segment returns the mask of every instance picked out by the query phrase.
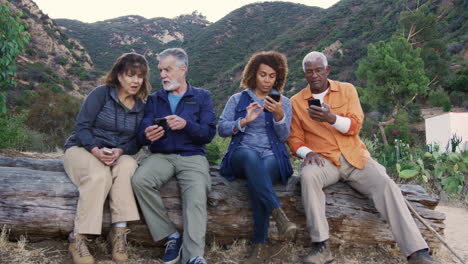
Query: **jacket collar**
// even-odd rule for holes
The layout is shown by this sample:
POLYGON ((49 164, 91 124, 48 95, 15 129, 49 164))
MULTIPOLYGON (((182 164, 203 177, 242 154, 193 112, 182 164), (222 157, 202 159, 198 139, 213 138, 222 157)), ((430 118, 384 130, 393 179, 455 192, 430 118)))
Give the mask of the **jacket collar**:
MULTIPOLYGON (((190 83, 186 81, 187 85, 187 90, 184 95, 183 97, 193 97, 194 95, 194 88, 190 83)), ((161 98, 166 101, 168 101, 168 96, 169 92, 168 92, 163 89, 160 89, 156 94, 156 96, 161 98)))
MULTIPOLYGON (((310 85, 307 85, 307 87, 303 89, 302 94, 303 99, 306 100, 312 98, 314 98, 313 97, 312 93, 310 89, 310 85)), ((338 85, 334 82, 336 81, 330 80, 328 79, 329 88, 329 92, 328 93, 332 92, 336 92, 339 91, 338 85)))

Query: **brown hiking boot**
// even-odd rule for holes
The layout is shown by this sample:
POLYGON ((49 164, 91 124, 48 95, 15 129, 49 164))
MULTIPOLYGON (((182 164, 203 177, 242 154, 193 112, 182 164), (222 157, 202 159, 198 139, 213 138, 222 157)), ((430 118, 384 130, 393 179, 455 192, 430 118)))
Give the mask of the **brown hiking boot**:
POLYGON ((290 241, 294 240, 296 234, 297 228, 296 224, 290 222, 283 210, 280 208, 276 208, 272 210, 272 215, 276 223, 279 234, 283 239, 290 241))
POLYGON ((269 245, 267 244, 260 243, 256 243, 252 245, 252 247, 251 252, 245 260, 240 263, 245 264, 254 264, 269 263, 270 258, 270 254, 269 245))
POLYGON ((304 258, 303 264, 327 264, 332 263, 334 259, 329 248, 329 245, 328 240, 324 240, 326 241, 312 243, 312 250, 310 254, 304 258))
POLYGON ((130 234, 130 230, 125 227, 113 227, 109 233, 107 238, 109 243, 110 243, 112 250, 112 257, 114 261, 120 264, 124 264, 128 261, 127 244, 126 237, 129 232, 130 234))
POLYGON ((415 252, 409 256, 408 261, 408 263, 413 264, 439 264, 440 262, 434 260, 429 254, 427 249, 423 249, 415 252))
POLYGON ((75 238, 71 238, 71 236, 69 236, 69 240, 70 244, 69 247, 69 251, 72 257, 73 261, 74 264, 95 264, 94 259, 92 255, 90 253, 86 244, 87 239, 85 235, 80 234, 76 234, 75 238))

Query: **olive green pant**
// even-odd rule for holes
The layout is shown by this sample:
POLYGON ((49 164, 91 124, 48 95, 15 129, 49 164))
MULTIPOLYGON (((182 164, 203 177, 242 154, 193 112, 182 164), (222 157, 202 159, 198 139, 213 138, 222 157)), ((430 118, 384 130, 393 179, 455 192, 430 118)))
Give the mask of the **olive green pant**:
POLYGON ((132 180, 133 188, 147 224, 154 240, 158 241, 177 231, 175 225, 170 219, 160 194, 161 189, 173 176, 177 180, 180 190, 182 202, 183 230, 182 263, 186 263, 191 258, 204 255, 205 239, 207 216, 207 195, 211 186, 211 181, 208 162, 205 156, 198 155, 190 156, 183 156, 175 154, 161 154, 157 153, 152 155, 145 159, 137 170, 132 180))
POLYGON ((101 234, 103 213, 103 207, 107 196, 109 195, 109 201, 112 223, 139 220, 139 215, 130 180, 139 164, 130 156, 126 155, 120 156, 116 165, 111 167, 104 164, 98 159, 84 148, 75 146, 66 150, 64 157, 64 167, 67 174, 71 180, 77 187, 79 191, 79 197, 74 224, 74 232, 81 234, 101 234))
POLYGON ((305 166, 301 172, 301 184, 302 198, 306 214, 307 224, 312 242, 319 242, 329 239, 329 228, 325 213, 325 195, 322 189, 341 180, 347 183, 356 190, 370 198, 374 203, 375 207, 378 211, 389 224, 395 240, 399 246, 403 254, 407 256, 418 250, 423 249, 428 247, 410 213, 404 201, 404 198, 399 188, 391 178, 387 175, 386 170, 383 166, 370 157, 363 169, 358 169, 349 164, 342 155, 340 161, 341 167, 339 168, 329 161, 325 159, 325 164, 322 168, 315 164, 305 166))

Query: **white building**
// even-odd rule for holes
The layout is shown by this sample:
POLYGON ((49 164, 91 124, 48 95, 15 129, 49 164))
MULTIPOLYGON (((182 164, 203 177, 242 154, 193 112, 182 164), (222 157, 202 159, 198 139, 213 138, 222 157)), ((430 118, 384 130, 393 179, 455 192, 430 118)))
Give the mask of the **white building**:
POLYGON ((451 138, 455 136, 462 139, 462 141, 457 148, 457 151, 468 151, 468 112, 450 112, 442 114, 425 119, 426 144, 431 145, 435 144, 439 145, 441 151, 451 151, 451 146, 450 142, 451 138))

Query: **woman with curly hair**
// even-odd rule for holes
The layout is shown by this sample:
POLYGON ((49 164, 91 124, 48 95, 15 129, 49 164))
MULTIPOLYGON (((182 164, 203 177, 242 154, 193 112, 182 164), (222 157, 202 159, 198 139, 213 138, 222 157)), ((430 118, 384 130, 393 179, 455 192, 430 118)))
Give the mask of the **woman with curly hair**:
POLYGON ((231 137, 231 142, 221 164, 221 174, 229 180, 233 180, 238 177, 246 179, 252 207, 254 234, 251 253, 243 263, 265 263, 269 262, 268 241, 268 231, 270 215, 274 218, 280 235, 287 239, 294 238, 297 228, 295 224, 289 221, 281 207, 279 200, 273 188, 274 183, 280 181, 285 184, 293 171, 284 142, 289 137, 292 112, 290 101, 287 97, 280 95, 285 84, 288 72, 287 62, 285 56, 275 51, 255 53, 248 62, 244 70, 241 85, 245 90, 231 96, 226 105, 220 118, 218 130, 219 135, 223 137, 231 137))

